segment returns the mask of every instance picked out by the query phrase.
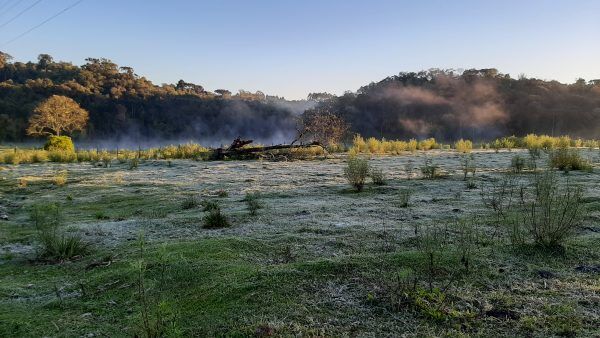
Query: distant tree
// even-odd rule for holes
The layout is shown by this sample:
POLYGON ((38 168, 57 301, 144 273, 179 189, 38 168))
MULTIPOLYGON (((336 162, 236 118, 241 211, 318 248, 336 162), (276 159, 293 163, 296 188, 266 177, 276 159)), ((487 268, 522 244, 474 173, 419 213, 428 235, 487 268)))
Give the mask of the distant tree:
POLYGON ((40 54, 38 57, 38 67, 43 70, 47 70, 48 66, 52 63, 54 62, 53 59, 53 57, 48 54, 40 54))
POLYGON ((309 140, 318 142, 323 145, 327 145, 338 144, 348 132, 350 128, 349 124, 342 118, 332 113, 326 108, 318 109, 307 110, 301 117, 298 122, 297 133, 297 138, 292 143, 302 140, 309 140))
POLYGON ((319 102, 324 101, 335 98, 335 95, 325 92, 321 92, 323 93, 309 93, 307 97, 308 100, 311 101, 317 101, 319 102))
POLYGON ((224 89, 218 89, 214 92, 224 97, 230 97, 232 93, 231 92, 231 91, 224 89))
POLYGON ((10 55, 6 53, 0 51, 0 68, 4 68, 4 67, 13 57, 10 55))
POLYGON ((54 95, 41 103, 35 108, 34 113, 30 118, 27 130, 27 135, 54 135, 59 136, 63 133, 71 133, 75 131, 81 131, 85 129, 88 121, 88 112, 79 106, 79 104, 70 98, 63 96, 54 95))

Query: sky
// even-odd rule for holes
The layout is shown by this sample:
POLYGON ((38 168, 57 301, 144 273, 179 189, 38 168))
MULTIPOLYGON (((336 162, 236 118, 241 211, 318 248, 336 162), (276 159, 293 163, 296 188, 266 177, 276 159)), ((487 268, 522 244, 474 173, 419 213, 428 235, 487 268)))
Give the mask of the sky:
POLYGON ((78 0, 0 0, 0 49, 22 62, 35 61, 40 53, 50 54, 57 60, 83 64, 86 57, 107 58, 122 66, 130 66, 156 84, 173 83, 181 79, 203 85, 207 90, 228 89, 234 92, 240 89, 263 92, 292 99, 301 99, 311 92, 343 93, 403 71, 417 71, 432 68, 495 68, 514 77, 524 74, 529 77, 572 83, 578 78, 600 79, 600 1, 594 0, 496 0, 453 1, 353 0, 195 0, 86 0, 27 34, 20 36, 78 0))

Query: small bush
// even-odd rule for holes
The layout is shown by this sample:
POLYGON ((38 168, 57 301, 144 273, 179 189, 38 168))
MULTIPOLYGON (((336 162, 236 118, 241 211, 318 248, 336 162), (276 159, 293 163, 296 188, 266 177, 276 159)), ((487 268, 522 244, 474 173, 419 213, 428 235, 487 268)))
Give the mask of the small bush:
POLYGON ((204 219, 204 228, 210 229, 227 227, 230 225, 226 217, 221 213, 221 209, 217 205, 217 207, 212 209, 205 215, 204 219))
POLYGON ((52 150, 54 151, 49 151, 48 155, 48 159, 52 162, 63 163, 69 163, 74 162, 77 160, 77 156, 75 152, 60 150, 52 150))
POLYGON ((44 146, 44 149, 48 151, 57 151, 74 152, 75 148, 71 138, 67 136, 55 136, 53 135, 49 137, 44 146))
POLYGON ((186 196, 181 203, 181 207, 184 211, 185 210, 193 209, 199 206, 200 204, 195 196, 186 196))
POLYGON ((401 190, 400 190, 398 195, 399 199, 398 202, 398 206, 402 208, 405 208, 409 206, 410 198, 412 194, 412 191, 409 189, 403 189, 401 190))
POLYGON ((219 204, 216 202, 214 201, 204 200, 200 202, 200 205, 203 207, 203 211, 209 211, 220 208, 219 207, 219 204))
POLYGON ((562 171, 567 172, 573 170, 578 170, 591 171, 592 167, 590 163, 586 160, 582 158, 579 152, 575 149, 560 148, 555 150, 550 153, 550 165, 552 168, 556 168, 562 171))
POLYGON ((352 157, 348 159, 347 165, 344 171, 345 176, 350 184, 358 191, 362 191, 365 183, 366 178, 369 172, 369 165, 367 160, 359 157, 352 157))
POLYGON ((54 185, 58 186, 62 186, 66 184, 67 183, 68 175, 67 171, 63 171, 57 174, 53 177, 53 181, 54 185))
POLYGON ((525 167, 526 163, 526 159, 522 156, 520 155, 516 155, 512 157, 511 162, 511 168, 514 173, 521 173, 525 167))
POLYGON ((440 171, 439 166, 433 164, 432 160, 430 159, 426 159, 425 162, 424 166, 421 167, 421 171, 425 178, 428 179, 434 179, 440 176, 440 171))
POLYGON ((254 216, 257 215, 259 209, 262 209, 263 207, 262 203, 259 200, 259 195, 257 194, 246 194, 245 198, 244 199, 247 205, 247 210, 249 211, 250 215, 254 216))
POLYGON ((469 155, 465 155, 461 160, 461 165, 463 172, 464 176, 463 179, 467 181, 468 174, 471 173, 472 177, 475 177, 476 169, 476 165, 475 160, 473 155, 469 155))
POLYGON ((57 204, 48 204, 46 205, 37 205, 33 207, 30 213, 30 218, 37 231, 37 236, 41 246, 40 257, 52 260, 61 261, 84 255, 89 253, 89 245, 85 242, 77 235, 60 233, 58 229, 62 219, 61 213, 57 204))
POLYGON ((386 183, 385 175, 381 169, 377 168, 371 168, 369 174, 372 180, 375 185, 385 185, 386 183))
POLYGON ((582 199, 582 189, 568 182, 562 186, 559 183, 555 173, 549 170, 536 176, 534 184, 534 195, 531 201, 526 201, 522 202, 522 222, 533 238, 534 242, 539 245, 548 248, 552 248, 562 246, 565 240, 573 235, 583 219, 585 215, 585 208, 582 199))
POLYGON ((129 170, 133 170, 138 168, 139 164, 139 158, 135 157, 137 158, 134 158, 130 159, 129 164, 129 170))
POLYGON ((465 153, 470 153, 472 150, 473 146, 472 142, 473 141, 460 139, 460 140, 455 143, 455 148, 458 152, 465 153))

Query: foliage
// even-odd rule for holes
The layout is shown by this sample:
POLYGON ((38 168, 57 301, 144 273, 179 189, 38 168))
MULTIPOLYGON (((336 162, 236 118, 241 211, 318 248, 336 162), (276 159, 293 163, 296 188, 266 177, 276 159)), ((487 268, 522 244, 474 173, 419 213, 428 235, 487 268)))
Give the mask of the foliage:
POLYGON ((75 148, 73 142, 71 138, 67 136, 60 136, 50 135, 47 140, 44 146, 44 150, 49 151, 55 151, 74 152, 75 148))
POLYGON ((398 205, 400 208, 404 208, 408 207, 410 202, 410 198, 412 194, 412 190, 408 189, 400 189, 398 193, 398 205))
POLYGON ((511 167, 514 173, 521 173, 524 169, 526 165, 526 160, 523 156, 519 155, 516 155, 512 157, 511 162, 511 167))
POLYGON ((41 103, 34 109, 34 113, 29 119, 29 124, 27 131, 27 135, 51 135, 60 136, 62 132, 70 133, 77 131, 83 131, 87 125, 88 119, 88 112, 80 107, 73 99, 63 96, 53 95, 41 103))
POLYGON ((193 209, 199 206, 200 204, 195 196, 188 196, 184 198, 181 203, 181 207, 184 211, 185 210, 193 209))
POLYGON ((263 208, 263 204, 261 203, 259 199, 260 195, 255 193, 249 193, 245 195, 244 200, 246 202, 247 208, 251 216, 255 216, 258 214, 258 210, 263 208))
POLYGON ((384 173, 382 169, 373 167, 371 167, 369 173, 369 175, 375 185, 385 185, 386 183, 386 178, 384 173))
POLYGON ((421 168, 421 172, 426 179, 433 179, 437 178, 441 176, 440 168, 437 164, 436 166, 431 159, 427 158, 424 163, 424 164, 421 168))
POLYGON ((566 172, 573 170, 578 170, 591 171, 592 167, 590 163, 586 160, 582 158, 578 150, 574 149, 560 148, 555 150, 550 153, 550 166, 566 172))
POLYGON ((458 152, 465 153, 470 153, 472 150, 473 146, 472 142, 473 141, 460 139, 455 144, 455 148, 458 152))
POLYGON ((43 204, 41 205, 34 205, 30 213, 30 219, 35 227, 37 232, 37 236, 41 246, 40 258, 61 261, 84 255, 89 253, 89 245, 78 236, 73 234, 67 234, 63 233, 58 229, 62 222, 62 214, 58 204, 43 204))
POLYGON ((328 146, 339 144, 347 133, 350 127, 345 121, 344 119, 324 109, 316 109, 308 110, 299 118, 298 127, 297 140, 303 140, 307 139, 328 146))
POLYGON ((470 155, 466 155, 461 158, 461 167, 464 175, 463 179, 467 181, 468 174, 471 173, 473 179, 475 176, 476 171, 477 167, 476 165, 474 156, 472 154, 470 155))
POLYGON ((577 228, 581 223, 586 212, 582 199, 582 189, 568 182, 561 184, 555 172, 550 169, 536 174, 533 184, 533 191, 528 190, 525 186, 517 186, 513 178, 506 177, 501 184, 493 186, 490 190, 483 195, 485 204, 494 210, 498 224, 504 225, 508 231, 509 237, 512 243, 518 245, 533 243, 544 248, 553 248, 562 247, 566 239, 572 236, 577 228))
POLYGON ((204 224, 203 227, 208 229, 221 228, 231 226, 225 215, 221 213, 221 209, 217 204, 217 207, 210 209, 204 217, 203 220, 204 224))
POLYGON ((344 174, 349 183, 358 191, 362 191, 365 183, 366 178, 369 173, 369 164, 367 160, 359 157, 349 157, 346 166, 344 169, 344 174))

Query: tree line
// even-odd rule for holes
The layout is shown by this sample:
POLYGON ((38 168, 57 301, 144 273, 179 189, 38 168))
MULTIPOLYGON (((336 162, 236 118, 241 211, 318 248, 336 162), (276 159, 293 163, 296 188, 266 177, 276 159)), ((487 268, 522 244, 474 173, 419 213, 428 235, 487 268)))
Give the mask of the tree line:
POLYGON ((568 134, 574 137, 597 138, 600 127, 600 80, 587 81, 580 79, 572 84, 521 77, 516 79, 492 69, 473 69, 462 71, 433 69, 419 72, 404 72, 364 86, 356 91, 337 96, 326 93, 311 93, 306 100, 292 101, 258 92, 239 91, 235 94, 227 89, 207 90, 201 85, 181 80, 174 84, 156 85, 129 67, 121 67, 107 59, 88 58, 82 66, 54 60, 50 55, 41 54, 36 62, 15 62, 8 54, 0 52, 0 142, 22 142, 36 133, 28 133, 29 122, 37 107, 52 96, 62 96, 73 100, 89 114, 85 128, 74 136, 84 140, 128 140, 132 142, 148 140, 188 140, 228 142, 238 136, 264 141, 289 142, 297 138, 299 126, 309 131, 304 134, 329 138, 343 130, 348 138, 357 133, 365 136, 391 139, 432 138, 449 141, 464 138, 483 140, 505 135, 523 136, 529 133, 556 135, 568 134), (326 130, 319 126, 335 125, 336 131, 326 130), (330 121, 315 124, 309 121, 330 121))

